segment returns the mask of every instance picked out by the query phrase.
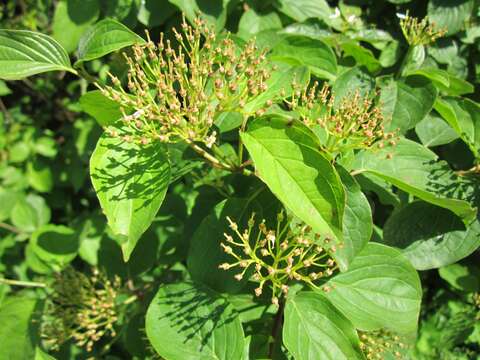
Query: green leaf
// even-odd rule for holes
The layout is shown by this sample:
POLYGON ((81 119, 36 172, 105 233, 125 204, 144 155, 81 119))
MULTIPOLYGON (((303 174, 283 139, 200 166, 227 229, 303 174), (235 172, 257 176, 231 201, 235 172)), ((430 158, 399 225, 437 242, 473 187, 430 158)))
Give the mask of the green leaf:
POLYGON ((224 239, 224 234, 228 228, 227 215, 238 223, 240 228, 246 227, 247 221, 254 211, 259 218, 263 218, 263 213, 260 204, 254 199, 250 199, 231 198, 220 203, 215 207, 212 213, 205 217, 194 233, 190 241, 189 253, 187 259, 187 266, 191 276, 195 282, 202 283, 208 286, 213 290, 224 293, 237 293, 245 286, 246 280, 240 281, 235 280, 234 275, 239 271, 231 270, 225 271, 218 268, 220 264, 227 262, 231 262, 233 258, 225 253, 220 246, 220 242, 224 239))
POLYGON ((0 188, 0 204, 3 204, 0 208, 0 221, 3 221, 9 218, 14 207, 16 203, 21 197, 19 193, 9 190, 5 189, 1 187, 0 188))
POLYGON ((356 328, 371 331, 383 328, 388 328, 396 332, 409 334, 416 331, 419 316, 422 294, 421 284, 418 274, 406 258, 402 256, 401 252, 387 246, 375 243, 369 243, 354 260, 348 270, 335 276, 329 283, 331 290, 324 295, 352 321, 356 328))
POLYGON ((209 289, 190 283, 177 283, 160 287, 149 307, 146 316, 146 330, 147 336, 154 348, 161 357, 172 360, 241 359, 243 354, 245 338, 238 314, 225 298, 221 297, 209 289))
POLYGON ((480 268, 472 264, 466 265, 458 264, 454 264, 440 268, 439 273, 440 277, 449 283, 452 287, 461 291, 468 292, 480 292, 480 268))
POLYGON ((458 43, 454 39, 450 38, 440 38, 433 44, 429 46, 429 56, 433 58, 437 63, 442 64, 448 65, 447 69, 452 66, 455 61, 462 60, 459 56, 459 52, 458 43))
POLYGON ((76 65, 82 62, 93 60, 128 46, 138 43, 144 43, 145 41, 139 36, 122 24, 112 19, 103 19, 87 30, 80 40, 78 47, 78 59, 76 65))
POLYGON ((85 31, 98 19, 100 12, 100 5, 98 0, 66 0, 58 2, 58 3, 55 9, 52 26, 53 38, 59 42, 59 44, 63 46, 68 53, 72 53, 77 47, 79 41, 85 31))
MULTIPOLYGON (((227 14, 229 7, 230 0, 167 0, 172 4, 176 5, 185 15, 189 22, 193 23, 198 16, 215 26, 215 29, 219 32, 224 28, 227 18, 227 14)), ((236 3, 232 0, 232 4, 236 3)))
POLYGON ((102 0, 101 3, 103 12, 105 17, 110 17, 115 19, 124 21, 129 24, 135 25, 136 23, 135 17, 140 10, 136 7, 140 6, 145 5, 145 1, 143 1, 139 4, 139 2, 134 0, 102 0))
POLYGON ((39 347, 37 346, 35 350, 35 355, 34 360, 57 360, 52 356, 51 356, 44 351, 39 347))
POLYGON ((7 360, 20 360, 33 359, 35 355, 35 346, 39 339, 38 337, 39 327, 38 304, 35 299, 17 296, 12 296, 3 301, 0 306, 0 322, 3 326, 0 326, 0 340, 1 358, 7 360))
POLYGON ((49 224, 39 228, 31 235, 30 242, 33 251, 38 258, 56 270, 60 270, 73 260, 77 254, 79 246, 79 241, 78 234, 72 229, 68 227, 60 225, 53 225, 49 224))
POLYGON ((437 155, 421 145, 406 139, 402 139, 394 146, 390 146, 380 149, 376 148, 363 151, 358 154, 352 167, 358 172, 366 171, 375 175, 403 190, 425 201, 450 210, 468 222, 475 217, 476 211, 468 202, 454 197, 450 193, 451 188, 459 184, 460 179, 449 167, 444 161, 438 161, 437 155))
POLYGON ((462 221, 450 211, 421 201, 415 201, 395 212, 387 221, 384 228, 384 237, 383 241, 387 244, 401 249, 403 253, 417 270, 427 270, 448 265, 468 256, 480 246, 480 224, 478 220, 472 221, 466 228, 462 221))
POLYGON ((164 146, 158 142, 143 145, 125 142, 119 138, 114 138, 105 133, 100 138, 90 160, 90 171, 92 182, 100 202, 103 211, 107 217, 109 225, 115 234, 123 237, 122 249, 125 261, 128 260, 138 240, 151 224, 163 201, 170 179, 170 166, 164 146))
POLYGON ((190 246, 187 261, 187 267, 192 278, 195 282, 204 284, 216 291, 223 293, 237 293, 246 285, 248 275, 240 282, 233 277, 238 272, 238 268, 226 271, 219 269, 219 265, 233 260, 232 256, 225 254, 219 243, 224 240, 224 234, 229 228, 229 224, 226 219, 227 215, 238 224, 240 229, 247 228, 247 222, 254 211, 257 220, 265 219, 268 224, 275 224, 277 214, 280 210, 280 204, 268 190, 261 184, 262 188, 256 190, 247 198, 230 198, 217 204, 196 228, 194 233, 190 240, 190 246))
POLYGON ((453 75, 447 71, 436 68, 422 68, 417 70, 409 72, 407 76, 414 75, 418 75, 423 76, 431 80, 438 89, 442 92, 448 95, 457 96, 472 93, 474 89, 473 85, 466 81, 453 75))
MULTIPOLYGON (((32 271, 39 274, 50 274, 55 270, 51 267, 45 262, 38 257, 34 251, 32 246, 29 242, 25 248, 25 261, 28 268, 32 271)), ((59 270, 58 267, 57 270, 59 270)))
POLYGON ((394 65, 400 60, 403 55, 403 52, 400 45, 399 41, 395 40, 394 40, 388 44, 382 51, 378 59, 381 65, 386 68, 394 65))
POLYGON ((285 27, 280 31, 277 32, 282 35, 293 35, 304 36, 315 39, 323 40, 327 40, 334 34, 330 30, 326 24, 317 20, 313 19, 309 19, 304 22, 300 23, 294 23, 289 25, 285 27))
POLYGON ((313 133, 301 123, 294 121, 289 122, 279 116, 270 116, 257 119, 251 122, 246 132, 242 133, 241 137, 253 160, 258 175, 268 186, 273 193, 298 217, 313 228, 315 232, 341 239, 342 221, 345 204, 345 192, 339 176, 329 161, 319 150, 319 145, 313 133))
POLYGON ((0 78, 7 80, 18 80, 36 74, 51 71, 65 71, 76 72, 71 67, 70 60, 67 53, 58 42, 46 35, 35 32, 23 30, 0 30, 0 78))
POLYGON ((453 141, 459 137, 457 133, 453 130, 451 126, 440 117, 437 115, 429 114, 420 122, 416 125, 415 130, 420 140, 424 146, 428 147, 432 147, 447 144, 453 141))
POLYGON ((400 205, 400 200, 398 194, 394 192, 393 186, 382 179, 374 175, 367 173, 363 173, 356 176, 355 177, 364 192, 372 192, 376 194, 381 204, 390 205, 394 207, 400 205))
POLYGON ((23 231, 28 232, 32 232, 40 226, 49 222, 51 213, 45 201, 42 197, 30 193, 25 199, 18 200, 15 204, 11 212, 11 220, 13 225, 23 231))
POLYGON ((41 136, 35 140, 34 149, 35 153, 36 153, 49 158, 54 158, 56 155, 58 151, 57 147, 58 145, 54 138, 49 136, 41 136))
POLYGON ((238 112, 221 112, 215 119, 214 123, 221 133, 227 132, 240 127, 243 121, 243 115, 238 112))
POLYGON ((244 12, 239 22, 237 35, 242 38, 246 40, 259 33, 266 30, 277 30, 282 28, 282 23, 280 18, 277 13, 273 12, 266 14, 259 14, 253 9, 249 9, 248 11, 244 12))
POLYGON ((286 15, 299 22, 303 22, 309 18, 316 18, 328 21, 329 17, 332 13, 332 12, 328 4, 325 0, 280 0, 274 3, 279 10, 286 15))
POLYGON ((335 81, 332 87, 332 92, 335 96, 335 105, 340 104, 343 99, 348 98, 354 95, 357 90, 361 97, 366 97, 371 96, 375 88, 375 82, 373 78, 359 67, 354 67, 342 73, 335 81))
POLYGON ((111 125, 118 121, 122 116, 119 104, 108 98, 103 95, 100 90, 96 90, 85 93, 81 96, 79 100, 80 105, 83 111, 95 118, 96 121, 102 126, 106 126, 111 125))
POLYGON ((402 133, 412 128, 423 119, 431 110, 437 96, 437 89, 429 80, 419 76, 410 76, 401 81, 397 81, 387 78, 382 80, 380 86, 381 90, 380 101, 382 105, 382 113, 387 120, 391 118, 391 121, 386 123, 387 130, 394 130, 399 128, 402 133))
POLYGON ((27 163, 27 176, 29 183, 33 188, 39 192, 48 192, 52 190, 54 185, 53 174, 49 163, 41 158, 35 158, 27 163))
POLYGON ((277 67, 277 69, 273 71, 271 76, 267 81, 267 90, 254 98, 243 107, 243 112, 247 114, 254 114, 259 109, 265 108, 267 101, 279 99, 291 96, 294 91, 292 84, 293 80, 300 86, 307 85, 310 79, 310 72, 306 66, 293 66, 279 62, 273 62, 277 67), (284 90, 285 96, 281 95, 284 90))
POLYGON ((330 80, 335 80, 337 73, 337 61, 335 55, 330 47, 321 40, 314 39, 303 36, 288 36, 273 47, 271 57, 278 60, 287 59, 292 59, 297 61, 301 64, 309 67, 312 73, 318 77, 330 80))
POLYGON ((466 23, 470 18, 476 2, 472 0, 430 0, 428 3, 428 10, 427 10, 430 21, 433 21, 440 28, 446 28, 448 31, 448 35, 452 35, 464 28, 466 23))
POLYGON ((329 300, 319 293, 311 292, 300 292, 287 299, 284 316, 283 337, 284 344, 296 360, 320 359, 351 360, 364 358, 359 346, 359 340, 352 323, 331 304, 329 300))
POLYGON ((424 62, 425 58, 425 49, 424 45, 415 45, 410 47, 407 53, 407 56, 404 63, 401 75, 404 76, 410 72, 416 70, 420 68, 424 62))
POLYGON ((12 90, 8 87, 5 81, 0 80, 0 97, 12 94, 12 90))
POLYGON ((11 146, 9 148, 9 158, 10 162, 15 163, 19 163, 23 162, 27 160, 31 153, 31 148, 26 142, 22 141, 21 142, 17 142, 11 146))
POLYGON ((344 41, 341 45, 343 51, 345 55, 353 57, 357 65, 366 67, 370 73, 374 73, 378 72, 382 67, 379 61, 375 57, 371 51, 357 44, 353 41, 344 41))
POLYGON ((435 104, 435 109, 450 125, 458 135, 469 147, 475 157, 480 159, 480 105, 470 99, 462 98, 446 97, 446 98, 438 98, 435 104))
POLYGON ((336 167, 345 188, 346 201, 343 219, 343 233, 344 247, 337 250, 338 254, 336 256, 344 259, 349 264, 359 252, 363 249, 370 239, 372 235, 373 227, 372 213, 369 201, 363 193, 359 185, 353 177, 343 168, 336 167))
POLYGON ((175 6, 166 1, 150 0, 145 0, 140 3, 140 7, 138 11, 137 18, 139 22, 151 28, 156 26, 161 25, 174 14, 178 10, 175 6))

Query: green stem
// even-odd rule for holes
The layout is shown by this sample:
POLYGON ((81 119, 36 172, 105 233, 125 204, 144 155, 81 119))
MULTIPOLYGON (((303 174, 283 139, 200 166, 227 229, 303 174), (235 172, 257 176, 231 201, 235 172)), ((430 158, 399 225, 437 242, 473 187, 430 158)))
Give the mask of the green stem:
POLYGON ((241 138, 240 134, 245 131, 246 126, 248 119, 248 115, 246 115, 244 114, 242 123, 240 128, 239 137, 238 156, 239 162, 239 166, 241 167, 243 163, 243 142, 241 138))
POLYGON ((0 222, 0 228, 6 229, 6 230, 19 234, 21 233, 21 230, 13 226, 3 222, 0 222))
POLYGON ((124 301, 123 302, 122 304, 125 305, 131 304, 132 303, 138 299, 138 296, 137 295, 133 295, 131 296, 124 301))
POLYGON ((209 161, 214 167, 225 170, 233 171, 234 169, 229 165, 220 161, 205 150, 196 144, 192 141, 188 139, 184 139, 190 147, 201 156, 205 159, 209 161))
POLYGON ((71 71, 71 72, 80 77, 84 79, 88 82, 90 83, 94 83, 98 80, 96 78, 89 74, 85 68, 83 63, 80 63, 78 66, 78 73, 76 70, 72 69, 74 71, 71 71))
POLYGON ((272 359, 275 351, 275 347, 279 337, 279 335, 283 320, 284 305, 285 303, 284 298, 282 295, 279 300, 279 307, 275 316, 271 335, 273 339, 271 343, 270 342, 269 353, 269 358, 272 359))
POLYGON ((1 278, 0 279, 0 284, 5 284, 14 286, 29 287, 36 287, 45 288, 47 284, 36 282, 20 281, 16 280, 1 278))
POLYGON ((352 176, 355 176, 360 174, 364 172, 366 172, 366 170, 364 169, 357 169, 359 170, 354 170, 350 172, 351 177, 352 176))

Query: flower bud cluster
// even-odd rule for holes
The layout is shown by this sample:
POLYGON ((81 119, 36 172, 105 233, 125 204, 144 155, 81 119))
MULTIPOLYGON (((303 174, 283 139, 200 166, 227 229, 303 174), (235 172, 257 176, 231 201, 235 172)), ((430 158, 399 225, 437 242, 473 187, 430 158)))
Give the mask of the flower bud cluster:
POLYGON ((382 329, 382 330, 370 332, 359 332, 360 343, 360 347, 367 359, 382 359, 389 358, 402 359, 407 358, 404 351, 407 349, 407 345, 401 341, 400 337, 391 333, 391 332, 382 329), (386 355, 390 353, 390 357, 386 355))
POLYGON ((324 145, 325 150, 333 154, 345 152, 351 150, 371 148, 374 144, 379 148, 396 145, 399 139, 395 132, 385 132, 384 119, 381 110, 369 97, 362 97, 357 90, 352 96, 345 97, 337 104, 335 104, 335 97, 326 84, 317 92, 318 82, 314 82, 312 86, 301 90, 297 88, 291 100, 286 104, 299 114, 301 120, 309 127, 313 129, 320 126, 326 137, 324 145))
MULTIPOLYGON (((315 234, 309 226, 302 224, 293 225, 292 219, 285 218, 283 211, 277 215, 277 224, 275 229, 269 229, 264 220, 256 226, 254 214, 250 217, 247 228, 242 232, 234 221, 228 217, 227 218, 234 236, 224 233, 225 240, 221 245, 224 251, 236 260, 231 263, 224 263, 219 265, 219 269, 228 270, 234 268, 241 269, 234 277, 240 281, 247 275, 251 281, 258 283, 258 287, 254 290, 256 296, 260 296, 263 292, 266 285, 270 286, 272 291, 272 303, 278 306, 280 296, 287 294, 289 290, 289 283, 295 281, 306 283, 314 288, 322 289, 321 285, 334 274, 338 267, 331 254, 337 252, 337 247, 329 237, 322 238, 319 234, 315 234)), ((327 291, 331 290, 328 286, 324 286, 322 290, 327 291)))
MULTIPOLYGON (((148 42, 136 45, 132 47, 133 57, 125 57, 129 67, 126 89, 119 79, 111 75, 112 86, 100 87, 103 94, 120 105, 124 114, 123 123, 129 129, 131 134, 123 135, 125 141, 134 141, 146 144, 151 141, 174 142, 180 141, 204 143, 209 149, 217 141, 217 135, 212 126, 217 115, 226 111, 237 111, 245 114, 244 109, 245 105, 268 88, 267 81, 271 75, 270 68, 266 62, 265 51, 260 51, 253 40, 242 46, 237 46, 229 34, 219 37, 202 19, 196 19, 193 27, 187 24, 184 19, 180 31, 172 29, 179 47, 175 50, 172 43, 161 34, 159 43, 155 44, 147 34, 148 42)), ((109 134, 116 136, 115 129, 111 129, 109 134)))
POLYGON ((89 277, 71 268, 67 268, 56 276, 53 286, 53 292, 49 298, 42 324, 42 336, 47 346, 52 349, 57 349, 65 342, 72 339, 78 347, 85 347, 88 352, 92 351, 94 344, 107 335, 113 337, 117 334, 113 327, 118 318, 115 300, 117 296, 117 290, 120 286, 120 279, 116 278, 113 282, 97 270, 94 270, 93 275, 89 277))
POLYGON ((400 26, 402 30, 404 36, 408 44, 412 46, 421 45, 427 45, 435 42, 438 38, 442 37, 447 33, 447 29, 438 29, 435 23, 429 21, 428 17, 426 17, 421 20, 417 19, 419 18, 411 17, 408 13, 404 15, 401 15, 400 26))

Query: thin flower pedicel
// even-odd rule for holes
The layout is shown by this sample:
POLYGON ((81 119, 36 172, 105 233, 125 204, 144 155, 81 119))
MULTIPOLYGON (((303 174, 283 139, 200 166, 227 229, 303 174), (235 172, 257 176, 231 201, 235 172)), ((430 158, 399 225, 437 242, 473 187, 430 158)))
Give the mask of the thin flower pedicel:
POLYGON ((236 259, 233 263, 220 263, 219 268, 226 270, 238 267, 241 271, 234 276, 239 281, 252 271, 254 272, 249 279, 259 284, 255 291, 255 295, 259 296, 264 292, 264 287, 268 284, 272 290, 272 303, 278 306, 280 295, 288 293, 290 282, 297 281, 307 284, 312 287, 328 291, 332 289, 328 286, 320 286, 339 268, 331 255, 337 251, 337 247, 331 239, 315 234, 309 226, 302 224, 292 225, 292 221, 281 212, 277 217, 277 224, 275 229, 269 229, 264 220, 256 225, 254 213, 250 218, 247 227, 242 233, 235 222, 227 216, 227 219, 235 237, 225 233, 225 242, 220 244, 224 251, 236 259))

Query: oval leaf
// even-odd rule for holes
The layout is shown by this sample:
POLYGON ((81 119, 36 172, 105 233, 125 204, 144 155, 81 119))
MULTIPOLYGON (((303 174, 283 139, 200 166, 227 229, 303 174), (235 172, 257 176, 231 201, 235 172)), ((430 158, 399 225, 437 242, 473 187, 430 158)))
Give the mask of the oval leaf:
POLYGON ((122 249, 125 261, 128 260, 138 240, 151 224, 163 201, 170 179, 170 167, 165 148, 161 143, 156 142, 145 145, 125 142, 119 138, 114 138, 105 133, 99 140, 90 160, 90 171, 92 182, 103 210, 114 233, 122 236, 124 241, 122 245, 122 249))
POLYGON ((40 340, 38 337, 39 319, 36 313, 38 302, 34 299, 22 297, 10 297, 3 301, 0 307, 0 322, 2 325, 0 328, 0 346, 2 359, 16 360, 25 359, 33 359, 35 355, 35 344, 40 340))
POLYGON ((431 110, 434 104, 438 91, 431 81, 421 76, 408 76, 404 81, 396 81, 392 79, 386 79, 381 82, 381 92, 380 101, 382 104, 382 112, 385 118, 392 120, 385 126, 389 130, 394 130, 399 128, 402 133, 412 128, 424 118, 431 110))
POLYGON ((471 221, 475 217, 476 211, 468 202, 460 199, 462 194, 454 195, 451 190, 460 184, 461 180, 449 167, 445 162, 437 161, 438 157, 430 150, 415 142, 402 138, 395 146, 390 146, 380 149, 371 149, 359 153, 356 158, 353 167, 358 172, 366 171, 376 175, 399 188, 425 201, 451 210, 466 221, 471 221))
POLYGON ((407 259, 398 250, 376 243, 369 243, 353 261, 348 271, 339 274, 329 281, 332 290, 324 295, 353 322, 356 328, 363 330, 376 330, 382 328, 389 328, 394 331, 402 333, 410 333, 416 330, 419 315, 422 293, 419 276, 407 259))
POLYGON ((41 227, 34 232, 30 238, 30 242, 33 251, 38 258, 49 265, 54 269, 59 270, 74 259, 77 254, 79 246, 79 238, 73 229, 60 225, 53 225, 49 224, 41 227))
POLYGON ((293 355, 296 360, 321 359, 349 360, 358 359, 364 359, 359 346, 359 339, 352 323, 331 304, 329 300, 319 293, 311 292, 299 292, 295 296, 288 298, 285 309, 285 317, 283 331, 283 340, 286 347, 293 355))
POLYGON ((108 98, 102 94, 100 90, 93 90, 95 91, 90 91, 82 95, 79 100, 80 105, 83 111, 95 118, 96 121, 102 126, 112 125, 120 119, 122 115, 119 104, 108 98))
POLYGON ((278 58, 279 60, 284 59, 293 59, 297 61, 302 65, 308 66, 313 74, 319 77, 330 80, 334 80, 337 74, 337 61, 335 55, 330 47, 321 40, 309 38, 304 36, 288 36, 273 47, 272 54, 273 59, 278 58))
POLYGON ((345 209, 343 219, 343 235, 344 247, 338 249, 338 255, 349 263, 353 260, 358 253, 363 249, 370 239, 373 231, 373 222, 371 209, 369 201, 363 193, 360 186, 352 176, 343 168, 336 167, 345 188, 346 200, 345 209))
POLYGON ((233 277, 239 269, 226 271, 219 270, 218 266, 223 263, 232 261, 232 257, 224 252, 220 246, 224 233, 228 228, 227 215, 235 220, 241 229, 247 226, 247 220, 254 211, 260 219, 264 217, 262 209, 259 203, 253 199, 246 199, 232 198, 218 204, 212 213, 205 217, 196 230, 190 241, 190 247, 187 262, 188 268, 193 280, 204 284, 217 291, 222 292, 234 293, 239 291, 245 286, 246 278, 239 282, 233 277))
POLYGON ((254 162, 256 170, 259 176, 276 196, 298 217, 313 228, 315 232, 341 239, 342 227, 342 219, 345 206, 345 192, 337 172, 328 160, 320 153, 318 144, 310 130, 298 122, 289 122, 285 119, 277 116, 259 118, 249 125, 247 132, 242 133, 241 137, 254 162))
POLYGON ((18 80, 36 74, 51 71, 67 71, 76 72, 71 67, 70 60, 66 51, 59 43, 49 36, 35 32, 23 30, 0 30, 0 78, 8 80, 18 80))
POLYGON ((466 229, 461 220, 450 211, 421 201, 417 201, 407 205, 394 213, 386 222, 383 235, 386 244, 400 248, 416 269, 424 270, 442 267, 453 263, 469 255, 480 246, 480 224, 478 220, 474 220, 466 229))
POLYGON ((189 283, 178 283, 161 287, 150 304, 146 316, 146 330, 147 336, 154 348, 161 357, 171 360, 183 360, 216 359, 220 360, 241 359, 243 354, 245 339, 240 320, 232 305, 224 298, 205 288, 189 283))
POLYGON ((112 19, 105 19, 100 21, 85 32, 79 42, 78 51, 78 59, 77 64, 95 59, 136 43, 144 43, 145 41, 139 36, 122 24, 112 19))

